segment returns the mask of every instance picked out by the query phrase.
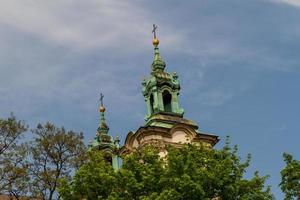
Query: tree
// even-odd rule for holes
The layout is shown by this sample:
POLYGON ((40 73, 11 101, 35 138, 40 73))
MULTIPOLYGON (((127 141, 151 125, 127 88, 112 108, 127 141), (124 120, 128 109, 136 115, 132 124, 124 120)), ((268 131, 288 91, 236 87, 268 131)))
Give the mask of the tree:
POLYGON ((285 194, 285 200, 300 199, 300 161, 293 159, 292 155, 285 153, 283 155, 286 165, 285 168, 281 170, 281 175, 282 179, 280 185, 282 190, 285 194))
POLYGON ((266 176, 260 177, 257 172, 250 180, 245 179, 243 176, 250 161, 250 155, 244 163, 237 154, 238 150, 235 146, 232 150, 227 142, 222 150, 209 149, 203 146, 197 146, 190 144, 185 144, 181 148, 167 147, 168 155, 162 159, 158 154, 159 149, 155 146, 149 146, 141 150, 133 152, 123 158, 123 165, 121 169, 117 171, 113 171, 109 165, 104 162, 100 153, 97 160, 90 157, 89 161, 80 168, 73 178, 71 182, 64 181, 60 189, 60 194, 64 200, 75 200, 84 198, 88 200, 97 199, 116 199, 121 200, 125 199, 142 200, 163 200, 172 199, 176 200, 189 199, 201 199, 205 200, 218 199, 243 200, 254 199, 258 200, 273 199, 270 188, 265 186, 266 176))
POLYGON ((91 199, 107 199, 111 193, 116 184, 117 180, 115 176, 114 172, 110 164, 109 164, 103 159, 103 155, 100 152, 90 151, 88 153, 88 158, 83 166, 77 171, 72 180, 72 185, 68 184, 68 178, 61 179, 61 186, 59 191, 62 197, 66 200, 80 200, 84 198, 91 199))
POLYGON ((124 157, 122 169, 118 171, 114 174, 118 181, 115 187, 111 196, 114 199, 121 199, 119 200, 128 199, 147 199, 147 197, 154 196, 161 192, 162 186, 163 186, 161 182, 164 178, 166 174, 166 169, 167 169, 165 161, 159 156, 159 152, 157 146, 149 146, 141 150, 133 153, 124 157))
POLYGON ((26 145, 19 143, 19 140, 23 133, 27 131, 27 126, 24 122, 17 120, 12 114, 6 119, 0 119, 0 181, 0 193, 4 193, 9 194, 18 200, 22 196, 28 193, 27 180, 28 182, 28 165, 26 161, 27 151, 26 145))
POLYGON ((15 148, 15 149, 6 160, 4 166, 5 171, 6 169, 6 175, 4 179, 3 178, 2 183, 6 183, 5 193, 11 194, 10 195, 10 196, 17 200, 22 199, 30 194, 30 190, 28 183, 30 179, 29 174, 29 164, 27 160, 28 151, 27 148, 26 144, 22 144, 15 148))
POLYGON ((32 130, 35 139, 30 144, 30 152, 31 156, 30 163, 31 190, 34 196, 37 196, 44 200, 50 200, 59 198, 56 192, 61 177, 70 177, 70 173, 76 169, 83 162, 85 151, 85 147, 83 141, 83 137, 82 133, 78 133, 71 131, 67 131, 63 128, 58 128, 49 122, 44 125, 39 124, 36 129, 32 130))
POLYGON ((17 141, 20 137, 22 133, 23 133, 27 130, 27 126, 26 126, 24 121, 20 121, 16 120, 15 116, 11 114, 11 116, 6 119, 0 119, 0 155, 2 158, 7 154, 11 153, 17 145, 17 141))

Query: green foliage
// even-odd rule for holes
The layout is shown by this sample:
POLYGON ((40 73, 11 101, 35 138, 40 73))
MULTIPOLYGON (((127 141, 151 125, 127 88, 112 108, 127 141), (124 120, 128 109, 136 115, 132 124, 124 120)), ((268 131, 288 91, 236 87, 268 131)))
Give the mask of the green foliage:
POLYGON ((63 177, 70 177, 71 172, 78 167, 79 163, 84 163, 85 147, 83 143, 83 137, 82 133, 78 133, 71 131, 66 131, 63 127, 59 128, 48 122, 44 125, 39 124, 36 129, 33 129, 34 139, 30 144, 30 156, 31 154, 30 164, 31 190, 34 196, 39 196, 40 198, 49 200, 56 199, 56 191, 59 184, 59 180, 63 177))
POLYGON ((0 119, 0 156, 4 156, 5 154, 9 154, 12 149, 13 151, 15 146, 16 148, 17 144, 17 141, 20 137, 22 133, 23 133, 27 130, 27 126, 25 125, 24 121, 20 121, 16 120, 15 116, 11 114, 11 116, 6 119, 0 119))
POLYGON ((154 146, 150 146, 142 150, 126 156, 123 161, 123 165, 121 169, 116 174, 118 182, 114 191, 117 195, 117 199, 146 199, 154 193, 160 191, 160 184, 158 184, 160 180, 163 176, 164 170, 164 163, 162 159, 158 156, 158 151, 154 146))
POLYGON ((37 128, 32 130, 33 136, 33 141, 22 143, 20 139, 23 138, 23 133, 27 131, 28 127, 23 121, 19 121, 12 115, 6 119, 0 119, 0 193, 8 194, 15 199, 24 199, 24 196, 50 200, 59 198, 56 191, 59 184, 59 180, 63 177, 71 178, 70 174, 80 167, 86 158, 86 150, 83 141, 83 137, 82 133, 78 133, 71 131, 67 131, 63 128, 58 128, 49 122, 44 125, 38 125, 37 128))
POLYGON ((280 185, 282 190, 285 194, 285 200, 300 199, 300 161, 293 159, 292 155, 285 153, 283 155, 286 164, 285 168, 281 170, 281 175, 282 179, 280 185))
POLYGON ((27 130, 27 125, 22 121, 17 120, 12 114, 6 119, 0 119, 0 181, 0 193, 6 193, 16 198, 23 195, 28 193, 28 164, 26 161, 26 157, 28 152, 27 146, 23 144, 19 144, 19 140, 24 132, 27 130))
POLYGON ((59 191, 61 196, 65 199, 68 200, 82 199, 83 197, 89 200, 96 199, 107 199, 111 193, 116 184, 116 177, 114 176, 114 172, 110 164, 106 163, 103 158, 103 156, 100 152, 92 151, 88 151, 88 159, 84 165, 79 169, 73 178, 72 184, 68 184, 68 179, 65 178, 61 180, 61 186, 59 191))
POLYGON ((125 156, 123 160, 123 167, 118 171, 113 171, 109 165, 105 164, 101 155, 96 152, 90 155, 89 162, 83 165, 75 175, 70 183, 65 180, 60 189, 61 197, 65 200, 72 200, 86 198, 87 200, 98 199, 116 199, 121 200, 125 199, 142 200, 163 200, 172 199, 177 200, 190 199, 188 200, 199 199, 207 200, 216 199, 245 200, 254 199, 258 200, 273 199, 269 187, 265 187, 265 181, 267 177, 260 177, 257 172, 250 180, 243 178, 246 169, 249 165, 250 159, 250 155, 245 162, 242 162, 237 154, 238 150, 235 146, 232 150, 227 143, 224 148, 220 150, 209 149, 205 147, 187 144, 179 148, 167 147, 168 155, 162 159, 159 155, 158 148, 150 146, 125 156), (93 159, 96 155, 97 159, 93 159))

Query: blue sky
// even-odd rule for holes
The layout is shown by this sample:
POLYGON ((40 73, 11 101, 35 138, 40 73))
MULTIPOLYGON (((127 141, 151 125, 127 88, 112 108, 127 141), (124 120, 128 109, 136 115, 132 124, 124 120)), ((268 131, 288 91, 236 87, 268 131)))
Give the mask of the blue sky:
POLYGON ((225 135, 230 135, 233 144, 238 144, 241 156, 245 158, 247 153, 252 153, 252 164, 247 173, 248 178, 256 170, 271 176, 268 181, 277 199, 284 199, 278 187, 280 180, 279 170, 283 167, 282 152, 290 152, 299 160, 300 100, 300 44, 300 0, 215 0, 167 1, 67 0, 38 1, 34 0, 11 0, 0 2, 0 117, 7 117, 11 111, 20 119, 24 119, 32 128, 39 122, 51 121, 57 125, 83 132, 87 141, 94 137, 98 121, 98 101, 100 92, 105 93, 106 115, 112 136, 119 134, 123 142, 129 130, 135 130, 144 123, 143 118, 147 111, 141 92, 141 78, 149 75, 153 54, 151 29, 153 23, 158 24, 158 36, 160 40, 160 51, 167 64, 166 71, 178 73, 182 88, 179 101, 185 110, 185 117, 193 120, 199 124, 202 131, 214 133, 220 136, 221 140, 217 148, 223 146, 225 135))

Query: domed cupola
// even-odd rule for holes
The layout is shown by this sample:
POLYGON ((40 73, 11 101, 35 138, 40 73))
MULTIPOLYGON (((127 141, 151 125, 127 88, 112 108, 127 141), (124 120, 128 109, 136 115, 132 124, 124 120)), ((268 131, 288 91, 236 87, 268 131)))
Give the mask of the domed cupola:
POLYGON ((142 81, 142 92, 144 96, 145 100, 147 104, 147 114, 145 118, 147 126, 149 125, 152 117, 157 114, 168 115, 172 116, 183 117, 184 111, 183 109, 179 107, 178 97, 180 89, 180 86, 177 73, 175 72, 171 74, 163 70, 167 67, 165 62, 160 55, 159 48, 158 49, 159 41, 156 36, 156 32, 155 31, 157 27, 154 24, 153 34, 154 32, 154 37, 152 42, 154 47, 154 59, 151 66, 151 73, 150 77, 142 81))

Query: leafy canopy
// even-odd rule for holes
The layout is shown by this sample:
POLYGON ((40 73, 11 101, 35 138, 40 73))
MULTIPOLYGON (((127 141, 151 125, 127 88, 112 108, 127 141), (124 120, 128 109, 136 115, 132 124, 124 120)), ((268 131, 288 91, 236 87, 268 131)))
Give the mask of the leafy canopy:
POLYGON ((44 200, 58 199, 56 192, 59 182, 62 177, 70 177, 71 171, 80 166, 84 159, 85 149, 83 142, 83 134, 72 131, 66 131, 63 127, 59 128, 49 122, 44 125, 39 124, 36 129, 31 130, 34 136, 34 140, 30 142, 30 153, 31 157, 30 162, 30 175, 31 179, 30 183, 33 195, 39 197, 44 200))
POLYGON ((31 197, 46 200, 58 199, 57 188, 59 184, 59 180, 63 177, 70 177, 75 170, 79 168, 86 158, 85 154, 86 150, 83 141, 83 134, 72 131, 66 131, 63 127, 59 128, 49 122, 44 125, 39 124, 36 128, 32 130, 32 140, 22 141, 24 134, 29 127, 22 121, 18 120, 12 115, 6 119, 0 119, 0 194, 7 194, 12 199, 28 199, 31 197))
POLYGON ((100 199, 114 199, 123 200, 127 199, 142 200, 165 200, 169 199, 178 200, 188 199, 192 200, 201 199, 205 200, 218 199, 242 200, 254 199, 259 200, 274 199, 270 192, 270 188, 265 186, 266 176, 260 177, 257 172, 250 180, 245 179, 243 176, 250 161, 250 155, 243 163, 237 154, 238 152, 237 146, 231 149, 228 143, 221 150, 209 149, 205 147, 188 144, 182 146, 181 148, 167 147, 168 155, 162 159, 159 155, 158 149, 154 146, 149 146, 139 151, 136 151, 128 155, 123 158, 123 165, 120 170, 114 171, 110 165, 104 161, 100 152, 89 152, 89 159, 76 173, 70 183, 66 179, 62 181, 60 189, 60 195, 65 200, 74 200, 85 199, 89 200, 100 199))
POLYGON ((12 113, 8 118, 4 119, 0 119, 0 194, 3 193, 9 194, 16 198, 27 193, 28 191, 27 186, 28 178, 28 164, 25 160, 28 153, 26 145, 20 144, 20 140, 28 128, 24 121, 17 120, 15 116, 12 113))
POLYGON ((283 155, 286 164, 285 168, 281 170, 281 175, 282 179, 280 185, 282 190, 285 194, 285 200, 300 199, 300 161, 293 159, 292 155, 285 153, 283 155))

